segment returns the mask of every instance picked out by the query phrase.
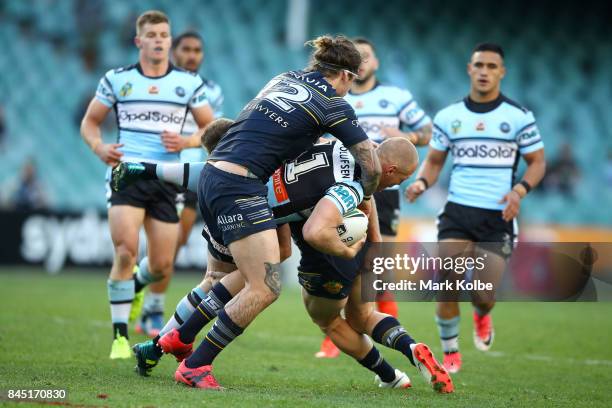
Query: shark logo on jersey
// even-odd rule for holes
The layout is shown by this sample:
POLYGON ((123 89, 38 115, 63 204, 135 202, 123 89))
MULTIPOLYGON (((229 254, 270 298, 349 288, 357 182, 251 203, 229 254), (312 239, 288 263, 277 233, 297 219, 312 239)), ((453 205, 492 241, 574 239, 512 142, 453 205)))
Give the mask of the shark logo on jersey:
POLYGON ((500 125, 500 130, 504 133, 509 133, 510 131, 510 127, 509 123, 505 122, 502 122, 500 125))
POLYGON ((451 126, 453 134, 457 134, 461 129, 461 122, 460 120, 456 120, 451 123, 451 126))
POLYGON ((130 95, 132 91, 132 85, 130 82, 126 82, 122 87, 119 92, 119 95, 122 97, 126 97, 130 95))
POLYGON ((388 106, 389 102, 385 99, 381 99, 379 102, 379 106, 382 108, 386 108, 388 106))
POLYGON ((185 95, 185 89, 183 87, 179 86, 178 85, 175 89, 175 91, 176 95, 180 97, 184 97, 185 95))

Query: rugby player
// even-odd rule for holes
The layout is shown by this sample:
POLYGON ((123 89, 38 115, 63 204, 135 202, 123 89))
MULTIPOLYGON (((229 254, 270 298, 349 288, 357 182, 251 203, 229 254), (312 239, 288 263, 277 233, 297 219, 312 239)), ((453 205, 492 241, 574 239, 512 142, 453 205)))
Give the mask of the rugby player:
MULTIPOLYGON (((420 107, 412 95, 408 90, 380 83, 376 76, 379 64, 373 43, 367 39, 359 37, 353 40, 362 56, 362 63, 360 69, 360 78, 355 80, 351 89, 345 98, 354 109, 360 124, 370 139, 377 143, 390 138, 399 137, 408 139, 416 146, 427 145, 431 139, 432 129, 431 119, 420 107)), ((379 216, 380 229, 384 241, 394 241, 399 221, 400 198, 398 186, 374 194, 379 216)))
MULTIPOLYGON (((266 181, 283 162, 294 159, 317 141, 322 134, 329 133, 345 144, 361 169, 361 183, 365 199, 361 206, 368 215, 371 209, 370 198, 377 186, 381 170, 373 145, 359 126, 352 108, 341 98, 348 92, 361 62, 361 56, 351 41, 342 36, 322 36, 308 43, 314 47, 310 66, 302 71, 290 71, 274 77, 242 111, 234 124, 224 136, 209 158, 201 173, 198 188, 198 201, 209 239, 228 248, 246 284, 240 292, 220 310, 215 323, 194 355, 198 356, 197 363, 192 360, 183 360, 174 378, 199 388, 220 389, 219 385, 213 375, 212 365, 216 356, 244 331, 257 315, 278 298, 281 289, 279 247, 276 226, 267 198, 266 181)), ((296 169, 295 177, 313 167, 296 169)), ((322 164, 316 160, 309 164, 315 166, 322 164)))
MULTIPOLYGON (((179 133, 183 125, 187 108, 191 110, 198 126, 202 128, 214 118, 205 93, 205 82, 197 75, 174 67, 169 60, 171 38, 169 21, 166 15, 158 11, 147 11, 137 19, 135 43, 139 51, 139 60, 136 64, 108 71, 101 79, 95 96, 90 103, 81 124, 81 134, 94 153, 106 164, 114 166, 123 160, 154 162, 173 162, 179 160, 179 150, 199 145, 201 130, 188 138, 181 137, 179 133), (101 137, 101 124, 111 109, 116 111, 119 131, 118 143, 104 143, 101 137)), ((107 192, 109 225, 115 253, 113 264, 107 284, 113 330, 113 340, 110 359, 130 358, 127 323, 138 280, 132 276, 136 260, 140 227, 144 225, 148 241, 149 271, 154 276, 161 277, 171 273, 179 229, 176 209, 177 187, 160 181, 141 181, 120 192, 112 192, 109 187, 107 192)))
MULTIPOLYGON (((354 190, 359 192, 360 186, 354 181, 359 175, 359 169, 345 147, 335 141, 318 144, 301 155, 294 161, 283 165, 268 183, 272 208, 277 223, 290 222, 292 234, 302 253, 299 277, 302 285, 305 305, 311 318, 341 346, 342 350, 356 359, 361 365, 375 372, 380 387, 403 388, 411 385, 407 375, 387 364, 367 337, 360 335, 366 333, 376 341, 404 353, 420 370, 439 392, 452 392, 452 381, 431 355, 427 346, 415 343, 395 318, 375 311, 361 300, 359 283, 354 285, 360 265, 360 260, 353 260, 343 252, 346 247, 339 239, 336 227, 342 223, 342 216, 354 208, 359 199, 354 190), (327 164, 302 175, 298 180, 293 180, 294 168, 317 158, 327 164), (348 293, 352 293, 346 311, 347 320, 341 319, 340 312, 347 304, 348 293), (339 255, 350 259, 326 255, 322 252, 339 255), (359 328, 356 332, 347 321, 359 328), (432 374, 436 375, 436 380, 432 382, 432 374)), ((221 280, 199 304, 193 301, 199 297, 196 287, 179 305, 173 319, 178 322, 187 321, 177 330, 167 331, 168 324, 161 333, 168 332, 158 343, 167 351, 175 355, 179 361, 190 355, 196 334, 217 314, 219 309, 245 284, 239 275, 235 271, 221 280)), ((402 139, 384 141, 376 150, 383 170, 378 190, 400 183, 412 174, 418 164, 418 156, 412 144, 402 139)), ((126 163, 113 174, 116 187, 130 177, 156 177, 195 188, 197 175, 204 164, 189 163, 188 167, 174 165, 148 166, 126 163)), ((161 357, 162 350, 149 342, 135 347, 140 374, 147 375, 161 357)), ((376 241, 381 241, 374 204, 370 232, 376 241)), ((230 253, 225 249, 211 248, 218 258, 230 253)), ((207 129, 205 137, 212 133, 207 129)), ((199 289, 203 292, 204 282, 199 289)), ((207 145, 212 143, 209 137, 207 145)))
MULTIPOLYGON (((353 40, 362 57, 362 63, 360 67, 360 77, 355 80, 351 89, 345 98, 354 109, 360 124, 370 139, 377 143, 389 138, 400 137, 408 139, 416 146, 428 145, 432 131, 431 119, 420 107, 412 95, 408 90, 380 83, 376 75, 379 67, 379 61, 377 57, 374 44, 366 38, 360 37, 353 40)), ((374 194, 378 212, 380 228, 383 241, 394 241, 397 234, 400 212, 400 202, 399 185, 374 194)), ((398 307, 391 293, 387 291, 381 291, 377 296, 377 306, 379 311, 398 317, 398 307)), ((321 358, 332 358, 339 356, 339 351, 329 339, 325 338, 315 356, 321 358)))
MULTIPOLYGON (((166 275, 161 280, 151 282, 152 278, 148 268, 148 256, 140 260, 137 276, 142 283, 146 284, 150 283, 149 290, 144 299, 144 306, 142 314, 136 325, 135 330, 140 333, 146 332, 152 338, 158 335, 164 324, 163 314, 165 298, 165 294, 171 278, 171 274, 166 275)), ((204 41, 198 33, 193 31, 187 31, 172 39, 172 56, 175 65, 190 72, 199 72, 204 59, 204 41)), ((187 242, 197 217, 196 205, 197 201, 197 194, 186 189, 179 198, 184 200, 179 203, 180 230, 176 252, 187 242)), ((213 81, 203 78, 205 85, 204 89, 216 119, 223 116, 222 106, 224 98, 221 87, 213 81)), ((181 162, 201 162, 204 158, 204 150, 199 147, 183 149, 180 154, 181 162)), ((197 132, 198 126, 192 114, 188 112, 181 133, 184 137, 188 137, 197 132)), ((141 312, 137 300, 142 300, 142 291, 137 293, 132 308, 131 317, 135 318, 141 312)))
MULTIPOLYGON (((505 74, 504 53, 499 45, 484 42, 474 48, 467 69, 470 80, 470 93, 461 101, 454 103, 438 112, 434 119, 434 133, 427 156, 417 175, 417 179, 406 191, 406 198, 412 202, 437 181, 449 151, 454 156, 448 200, 438 219, 438 240, 445 243, 453 242, 452 247, 442 246, 442 251, 456 252, 439 256, 452 256, 460 252, 476 250, 479 254, 487 257, 485 280, 490 281, 503 272, 506 260, 512 251, 514 238, 518 232, 516 220, 522 199, 541 181, 545 172, 544 146, 532 112, 500 93, 500 83, 505 74), (521 180, 517 183, 516 172, 520 156, 526 161, 527 168, 521 180), (484 242, 496 245, 477 245, 484 242)), ((444 353, 444 365, 451 373, 459 371, 461 364, 458 339, 459 333, 459 304, 453 301, 441 301, 437 303, 436 319, 444 353)), ((490 312, 496 302, 490 299, 473 299, 474 342, 477 349, 485 351, 490 348, 494 338, 494 331, 490 312)))

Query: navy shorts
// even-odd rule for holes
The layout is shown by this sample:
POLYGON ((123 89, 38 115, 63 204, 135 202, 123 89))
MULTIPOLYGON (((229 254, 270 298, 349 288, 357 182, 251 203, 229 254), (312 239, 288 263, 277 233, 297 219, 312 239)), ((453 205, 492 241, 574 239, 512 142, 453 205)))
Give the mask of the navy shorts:
POLYGON ((343 299, 349 296, 353 284, 360 270, 366 250, 366 246, 361 250, 355 258, 349 260, 325 254, 320 252, 308 244, 303 238, 302 229, 304 222, 291 222, 290 226, 293 239, 300 251, 301 255, 300 263, 298 269, 298 278, 300 284, 310 295, 320 297, 332 299, 343 299))
POLYGON ((267 200, 267 187, 260 180, 241 176, 226 172, 208 164, 202 169, 198 189, 198 201, 203 220, 206 226, 203 236, 214 246, 219 245, 226 248, 233 242, 250 235, 269 229, 276 229, 276 224, 267 200))

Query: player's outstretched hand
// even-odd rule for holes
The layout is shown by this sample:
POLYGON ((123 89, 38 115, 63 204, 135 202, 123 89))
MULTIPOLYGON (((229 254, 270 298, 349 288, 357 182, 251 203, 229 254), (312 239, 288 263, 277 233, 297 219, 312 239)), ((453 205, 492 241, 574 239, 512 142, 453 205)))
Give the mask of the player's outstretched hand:
POLYGON ((366 241, 366 236, 364 236, 364 237, 349 247, 347 245, 347 251, 341 257, 345 259, 353 259, 362 248, 364 245, 366 241))
POLYGON ((185 148, 186 138, 175 132, 163 131, 161 134, 161 139, 164 146, 168 152, 180 152, 185 148))
POLYGON ((119 148, 123 147, 123 144, 114 143, 108 144, 100 143, 95 147, 94 152, 104 163, 108 165, 115 166, 119 163, 123 153, 118 150, 119 148))
POLYGON ((518 215, 520 208, 520 203, 521 197, 516 191, 512 190, 506 194, 498 203, 507 203, 506 207, 502 210, 502 217, 504 221, 508 222, 514 219, 518 215))
POLYGON ((412 203, 413 202, 426 190, 426 186, 422 180, 418 180, 414 182, 406 189, 405 194, 405 196, 408 201, 412 203))

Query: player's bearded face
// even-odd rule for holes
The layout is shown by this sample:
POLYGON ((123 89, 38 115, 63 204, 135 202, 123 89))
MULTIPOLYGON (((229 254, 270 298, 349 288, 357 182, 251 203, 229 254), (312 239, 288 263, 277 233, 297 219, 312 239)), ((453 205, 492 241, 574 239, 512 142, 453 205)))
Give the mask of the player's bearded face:
POLYGON ((359 78, 354 80, 356 84, 361 84, 365 83, 373 77, 378 67, 378 61, 372 49, 369 45, 365 44, 357 44, 356 47, 360 53, 362 58, 362 62, 359 68, 359 78))
POLYGON ((471 79, 472 88, 481 93, 485 94, 497 90, 501 80, 505 74, 505 70, 501 56, 497 53, 486 51, 474 53, 470 62, 468 65, 468 73, 471 79))
POLYGON ((140 50, 144 57, 155 63, 161 62, 169 58, 169 51, 171 43, 170 26, 166 23, 161 23, 157 24, 144 24, 140 33, 136 38, 136 45, 140 50))
POLYGON ((202 48, 202 43, 196 38, 184 38, 177 47, 174 52, 174 58, 177 65, 178 66, 192 72, 196 72, 199 68, 204 56, 202 48))

